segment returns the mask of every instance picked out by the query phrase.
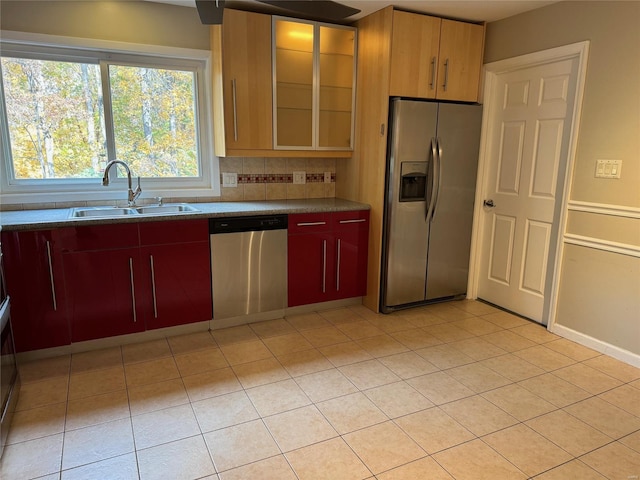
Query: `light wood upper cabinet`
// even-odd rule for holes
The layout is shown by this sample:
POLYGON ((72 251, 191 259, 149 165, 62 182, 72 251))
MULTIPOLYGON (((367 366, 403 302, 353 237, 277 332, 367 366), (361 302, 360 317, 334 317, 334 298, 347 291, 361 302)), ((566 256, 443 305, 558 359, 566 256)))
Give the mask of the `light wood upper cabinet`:
MULTIPOLYGON (((225 8, 222 25, 211 25, 213 129, 215 154, 220 157, 351 157, 353 105, 352 101, 355 73, 355 28, 335 26, 337 34, 333 35, 332 25, 308 23, 311 31, 296 39, 283 30, 280 35, 272 35, 273 17, 268 15, 225 8), (274 69, 279 72, 277 84, 274 80, 274 69), (274 111, 274 97, 281 99, 274 111), (339 52, 334 51, 336 42, 340 43, 339 52), (351 59, 346 66, 343 57, 351 59), (340 34, 344 31, 348 32, 346 38, 340 34), (349 88, 341 88, 348 82, 349 88)), ((298 25, 302 23, 295 20, 287 23, 298 25)))
MULTIPOLYGON (((224 115, 224 138, 226 150, 221 156, 230 156, 234 149, 272 149, 272 99, 271 16, 263 14, 229 9, 225 9, 222 28, 222 71, 224 115)), ((220 155, 218 147, 215 152, 220 155)))
POLYGON ((436 73, 438 62, 441 18, 398 11, 393 11, 393 18, 391 65, 389 95, 422 98, 436 98, 436 73))
POLYGON ((391 66, 389 92, 390 96, 401 96, 419 98, 475 102, 478 98, 478 91, 483 52, 484 26, 394 10, 391 45, 391 66))
POLYGON ((278 17, 273 18, 274 41, 273 48, 274 68, 274 148, 285 150, 294 149, 320 151, 351 151, 353 143, 353 125, 354 115, 356 30, 352 28, 315 22, 278 17))
POLYGON ((456 100, 474 102, 478 99, 480 75, 482 65, 484 40, 484 29, 482 25, 473 24, 443 19, 440 32, 440 44, 437 95, 437 99, 448 100, 456 100))

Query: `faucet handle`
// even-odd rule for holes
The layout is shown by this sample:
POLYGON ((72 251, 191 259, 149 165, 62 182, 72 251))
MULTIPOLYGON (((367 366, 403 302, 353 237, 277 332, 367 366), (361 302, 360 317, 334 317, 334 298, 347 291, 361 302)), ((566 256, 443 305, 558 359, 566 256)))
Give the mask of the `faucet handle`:
POLYGON ((162 206, 163 204, 163 198, 164 197, 159 196, 155 197, 155 199, 158 203, 158 206, 162 206))

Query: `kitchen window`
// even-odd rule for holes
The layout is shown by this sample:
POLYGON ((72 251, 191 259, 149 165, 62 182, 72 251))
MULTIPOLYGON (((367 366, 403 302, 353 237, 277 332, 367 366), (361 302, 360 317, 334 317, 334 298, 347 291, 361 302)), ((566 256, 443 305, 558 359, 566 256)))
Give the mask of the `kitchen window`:
POLYGON ((141 176, 143 192, 170 196, 213 195, 218 186, 212 180, 213 151, 209 135, 206 83, 207 59, 184 58, 154 54, 14 43, 2 43, 0 101, 3 151, 2 160, 2 197, 29 195, 33 198, 47 194, 59 194, 60 201, 120 197, 123 172, 111 169, 115 182, 109 189, 102 187, 100 180, 107 162, 116 158, 129 164, 133 176, 141 176))

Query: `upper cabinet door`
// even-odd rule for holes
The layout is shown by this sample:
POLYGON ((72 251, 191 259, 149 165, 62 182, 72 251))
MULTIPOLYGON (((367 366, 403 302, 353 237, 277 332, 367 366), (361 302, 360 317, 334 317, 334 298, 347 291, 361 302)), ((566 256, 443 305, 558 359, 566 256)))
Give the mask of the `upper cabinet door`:
POLYGON ((274 33, 273 37, 274 119, 274 148, 288 150, 351 150, 353 143, 353 128, 355 93, 355 74, 356 30, 351 27, 344 27, 308 21, 274 17, 273 22, 274 33))
POLYGON ((275 36, 274 53, 274 71, 275 85, 274 92, 275 96, 274 121, 276 125, 275 136, 275 148, 283 147, 298 148, 312 148, 314 144, 313 135, 315 127, 314 120, 314 87, 315 61, 314 57, 315 31, 314 24, 310 22, 292 21, 281 19, 274 19, 275 36))
POLYGON ((483 56, 483 47, 484 29, 482 25, 442 19, 438 73, 437 99, 475 102, 478 98, 479 82, 483 56))
POLYGON ((434 17, 399 11, 394 11, 393 16, 391 63, 389 95, 422 98, 436 98, 436 79, 438 64, 441 19, 434 17))
POLYGON ((355 64, 356 32, 351 28, 334 27, 323 25, 319 26, 319 89, 318 148, 331 148, 348 149, 352 148, 355 80, 355 64))
POLYGON ((272 97, 271 16, 262 14, 229 9, 225 9, 222 30, 224 117, 226 149, 272 149, 272 97))

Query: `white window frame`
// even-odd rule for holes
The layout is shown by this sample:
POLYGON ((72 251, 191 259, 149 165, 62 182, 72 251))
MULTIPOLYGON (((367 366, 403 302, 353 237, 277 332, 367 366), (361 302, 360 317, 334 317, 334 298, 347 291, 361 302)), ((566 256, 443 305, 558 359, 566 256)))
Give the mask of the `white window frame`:
MULTIPOLYGON (((219 158, 214 154, 213 143, 211 101, 211 51, 202 50, 48 35, 6 31, 0 31, 0 50, 20 56, 66 61, 83 61, 87 63, 100 64, 104 82, 105 62, 121 65, 147 66, 153 68, 183 68, 194 72, 197 92, 197 142, 200 176, 177 178, 142 178, 141 183, 143 192, 139 200, 151 197, 187 198, 220 196, 219 158)), ((120 174, 116 176, 113 168, 110 176, 113 180, 108 187, 103 187, 100 179, 14 179, 13 166, 6 114, 3 109, 0 118, 0 203, 13 204, 88 201, 111 201, 126 200, 126 179, 120 174)))

